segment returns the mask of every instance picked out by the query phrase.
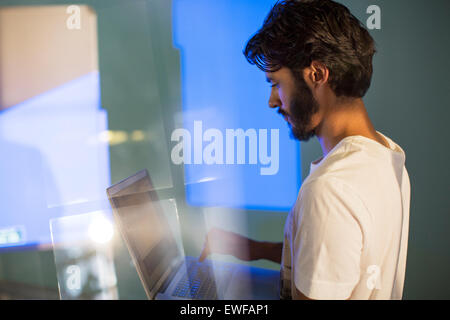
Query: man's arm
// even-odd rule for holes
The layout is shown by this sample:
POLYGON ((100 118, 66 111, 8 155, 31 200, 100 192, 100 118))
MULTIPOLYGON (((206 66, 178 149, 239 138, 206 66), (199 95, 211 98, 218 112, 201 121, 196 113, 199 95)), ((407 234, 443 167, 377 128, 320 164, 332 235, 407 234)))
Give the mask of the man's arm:
MULTIPOLYGON (((259 259, 266 259, 277 263, 281 263, 283 243, 260 242, 256 242, 258 243, 254 244, 256 253, 255 256, 259 259)), ((309 298, 302 293, 296 288, 293 296, 293 300, 314 300, 309 298)))
POLYGON ((292 298, 294 300, 313 300, 315 299, 311 299, 307 297, 303 294, 296 288, 295 289, 295 290, 294 294, 292 298))
POLYGON ((281 242, 276 243, 270 242, 260 242, 252 240, 250 241, 254 242, 253 246, 254 256, 254 260, 264 259, 275 262, 276 263, 281 263, 283 243, 281 242))
POLYGON ((293 243, 290 244, 292 249, 292 264, 296 267, 291 276, 292 282, 297 291, 293 293, 293 299, 301 299, 305 296, 314 299, 342 300, 351 298, 352 293, 360 278, 360 264, 363 245, 363 234, 359 217, 365 213, 367 209, 364 204, 354 191, 344 183, 334 178, 315 180, 302 186, 303 190, 301 200, 294 210, 294 214, 301 215, 301 224, 294 226, 292 233, 293 243))
MULTIPOLYGON (((283 243, 266 242, 253 240, 233 232, 223 230, 216 228, 212 228, 207 234, 203 249, 198 261, 204 261, 211 253, 229 254, 239 259, 247 261, 265 259, 277 263, 281 263, 283 243)), ((293 298, 295 300, 312 300, 305 296, 296 288, 293 298)))
POLYGON ((263 259, 267 259, 276 263, 281 263, 282 249, 283 243, 279 243, 265 242, 253 240, 236 233, 216 228, 212 228, 208 233, 199 259, 200 262, 206 259, 211 254, 215 253, 231 255, 241 260, 248 261, 263 259))

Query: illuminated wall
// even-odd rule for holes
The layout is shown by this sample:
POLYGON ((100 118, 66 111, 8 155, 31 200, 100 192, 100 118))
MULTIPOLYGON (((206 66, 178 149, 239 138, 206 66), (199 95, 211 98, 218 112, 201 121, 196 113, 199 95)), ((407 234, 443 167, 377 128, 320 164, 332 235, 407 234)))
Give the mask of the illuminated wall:
POLYGON ((73 213, 71 206, 81 203, 92 203, 104 198, 104 191, 110 182, 106 111, 100 108, 100 79, 98 68, 96 14, 86 6, 81 7, 85 18, 81 30, 68 30, 66 23, 67 15, 65 6, 47 7, 15 7, 0 10, 0 79, 1 105, 3 109, 0 113, 0 148, 2 152, 0 188, 0 246, 35 245, 47 245, 51 244, 49 219, 73 213))

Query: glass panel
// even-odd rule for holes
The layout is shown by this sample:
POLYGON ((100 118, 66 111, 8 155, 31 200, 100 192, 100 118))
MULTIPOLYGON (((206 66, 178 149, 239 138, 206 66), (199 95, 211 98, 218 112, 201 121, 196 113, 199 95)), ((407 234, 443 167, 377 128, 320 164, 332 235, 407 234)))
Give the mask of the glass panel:
POLYGON ((117 282, 114 265, 112 244, 114 229, 107 213, 100 211, 86 214, 52 219, 50 223, 55 262, 57 273, 59 293, 62 300, 83 299, 118 299, 117 282))

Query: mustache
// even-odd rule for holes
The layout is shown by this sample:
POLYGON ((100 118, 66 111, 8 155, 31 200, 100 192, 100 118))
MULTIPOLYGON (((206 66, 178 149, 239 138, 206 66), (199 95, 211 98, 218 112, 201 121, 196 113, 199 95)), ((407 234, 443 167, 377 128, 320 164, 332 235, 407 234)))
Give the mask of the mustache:
POLYGON ((280 108, 277 110, 277 113, 283 116, 289 116, 289 114, 280 108))

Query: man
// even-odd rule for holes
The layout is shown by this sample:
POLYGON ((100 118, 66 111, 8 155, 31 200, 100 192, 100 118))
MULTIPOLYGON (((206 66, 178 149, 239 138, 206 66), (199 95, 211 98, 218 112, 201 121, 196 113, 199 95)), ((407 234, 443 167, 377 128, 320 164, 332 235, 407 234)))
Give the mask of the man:
POLYGON ((389 138, 374 129, 362 99, 370 86, 372 74, 372 59, 375 52, 374 41, 368 32, 346 7, 330 0, 279 1, 270 12, 262 27, 248 43, 244 53, 249 62, 263 70, 272 86, 269 107, 278 109, 290 126, 294 137, 303 142, 317 136, 323 151, 323 157, 312 163, 309 175, 303 183, 296 202, 286 220, 284 243, 258 242, 228 231, 213 229, 208 233, 200 261, 212 253, 230 254, 244 260, 268 259, 281 264, 281 299, 402 299, 405 272, 409 217, 410 187, 403 150, 389 138))

